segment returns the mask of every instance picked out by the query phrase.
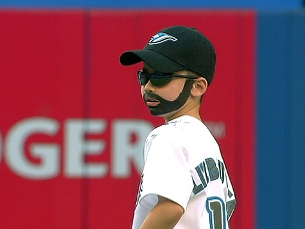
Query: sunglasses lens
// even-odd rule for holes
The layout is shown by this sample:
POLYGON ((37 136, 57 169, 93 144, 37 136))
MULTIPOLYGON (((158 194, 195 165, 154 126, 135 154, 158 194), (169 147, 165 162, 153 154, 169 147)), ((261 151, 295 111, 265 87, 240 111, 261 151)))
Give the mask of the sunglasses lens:
POLYGON ((159 72, 155 72, 149 75, 146 73, 142 71, 138 71, 138 80, 140 84, 140 85, 145 86, 148 82, 149 81, 155 86, 163 86, 171 82, 172 78, 171 75, 173 74, 167 74, 159 72))
POLYGON ((169 83, 169 81, 170 83, 172 79, 169 75, 168 77, 160 78, 150 78, 150 82, 155 86, 163 86, 169 83))
POLYGON ((141 86, 142 85, 143 86, 147 84, 148 80, 148 75, 145 73, 141 71, 138 71, 138 80, 141 86))

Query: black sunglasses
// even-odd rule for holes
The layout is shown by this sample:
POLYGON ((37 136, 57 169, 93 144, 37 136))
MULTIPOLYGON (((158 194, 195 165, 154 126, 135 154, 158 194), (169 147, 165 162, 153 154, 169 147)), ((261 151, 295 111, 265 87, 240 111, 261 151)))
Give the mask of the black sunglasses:
POLYGON ((184 75, 182 75, 174 73, 165 73, 159 72, 157 71, 150 74, 148 74, 146 73, 141 70, 139 70, 137 74, 138 76, 138 80, 140 84, 140 85, 144 86, 150 81, 153 85, 158 87, 163 86, 171 82, 173 77, 176 77, 190 79, 196 79, 199 77, 184 75))

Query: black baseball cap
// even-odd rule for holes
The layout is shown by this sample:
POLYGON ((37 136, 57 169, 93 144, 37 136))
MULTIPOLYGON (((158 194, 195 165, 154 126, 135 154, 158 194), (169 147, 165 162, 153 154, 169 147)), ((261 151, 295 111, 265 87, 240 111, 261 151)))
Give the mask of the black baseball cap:
POLYGON ((152 37, 144 48, 143 50, 133 50, 124 52, 120 57, 120 61, 122 65, 132 65, 137 63, 143 61, 156 70, 165 73, 172 73, 186 69, 195 72, 206 79, 209 84, 211 83, 214 75, 216 60, 216 56, 214 48, 211 42, 201 33, 196 29, 183 26, 173 26, 162 30, 152 37))

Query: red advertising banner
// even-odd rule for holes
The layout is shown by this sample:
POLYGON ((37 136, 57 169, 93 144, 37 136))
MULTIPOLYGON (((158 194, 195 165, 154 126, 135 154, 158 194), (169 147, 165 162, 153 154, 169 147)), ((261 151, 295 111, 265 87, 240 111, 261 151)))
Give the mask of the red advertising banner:
POLYGON ((255 13, 248 11, 184 11, 180 10, 156 11, 141 11, 31 10, 1 10, 0 15, 0 105, 1 109, 0 118, 0 228, 108 228, 130 228, 143 163, 142 148, 147 135, 154 127, 163 123, 162 118, 152 117, 142 101, 135 71, 143 66, 122 67, 119 62, 119 55, 126 50, 143 48, 149 38, 162 28, 178 24, 194 27, 207 35, 214 45, 217 53, 217 64, 215 78, 204 100, 201 113, 207 125, 220 144, 237 197, 237 207, 232 219, 231 228, 255 228, 255 196, 254 113, 255 79, 255 13))

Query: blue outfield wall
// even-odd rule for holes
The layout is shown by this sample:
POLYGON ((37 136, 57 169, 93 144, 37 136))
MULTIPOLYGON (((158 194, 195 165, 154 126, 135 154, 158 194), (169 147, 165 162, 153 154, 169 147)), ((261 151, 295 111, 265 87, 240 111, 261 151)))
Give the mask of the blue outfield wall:
POLYGON ((305 119, 305 12, 269 13, 265 12, 258 15, 258 69, 257 86, 258 90, 257 105, 257 161, 258 165, 257 184, 257 220, 259 229, 268 229, 272 228, 283 229, 305 229, 305 223, 304 211, 305 201, 304 191, 305 187, 305 119))
POLYGON ((69 7, 69 8, 74 7, 115 8, 183 8, 183 9, 188 8, 222 8, 220 9, 229 8, 249 8, 261 10, 273 10, 294 9, 298 9, 304 4, 303 0, 268 0, 270 1, 260 0, 256 1, 250 0, 204 0, 206 1, 196 0, 192 1, 186 0, 166 0, 168 1, 160 0, 149 1, 137 0, 115 0, 111 1, 101 0, 0 0, 0 7, 69 7))

